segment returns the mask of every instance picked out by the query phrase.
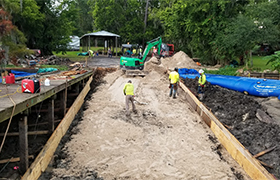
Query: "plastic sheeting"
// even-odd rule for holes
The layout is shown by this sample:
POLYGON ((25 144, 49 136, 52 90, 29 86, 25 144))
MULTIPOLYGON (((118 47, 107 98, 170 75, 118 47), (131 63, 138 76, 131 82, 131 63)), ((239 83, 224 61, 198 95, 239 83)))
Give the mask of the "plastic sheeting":
MULTIPOLYGON (((269 79, 255 78, 243 77, 233 76, 219 75, 205 74, 206 76, 207 81, 211 83, 213 85, 218 85, 222 87, 237 91, 256 96, 265 97, 275 96, 276 98, 277 96, 280 101, 280 82, 279 80, 269 79)), ((178 70, 180 77, 185 78, 195 79, 193 78, 199 77, 199 73, 192 73, 194 74, 188 73, 179 73, 184 71, 188 72, 187 70, 178 70)), ((189 72, 193 72, 195 71, 191 71, 189 72)))
MULTIPOLYGON (((15 78, 20 77, 24 77, 34 75, 36 75, 36 73, 30 73, 22 71, 19 71, 11 70, 11 74, 12 72, 15 76, 15 78)), ((2 77, 0 80, 0 83, 2 83, 2 77)))
POLYGON ((38 73, 42 73, 49 72, 58 71, 58 69, 56 68, 41 68, 36 72, 38 73))

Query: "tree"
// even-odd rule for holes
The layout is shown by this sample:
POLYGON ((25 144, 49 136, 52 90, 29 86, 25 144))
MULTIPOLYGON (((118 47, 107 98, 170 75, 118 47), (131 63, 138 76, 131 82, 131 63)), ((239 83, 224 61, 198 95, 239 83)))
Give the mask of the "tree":
POLYGON ((249 53, 250 50, 254 47, 256 42, 256 38, 254 37, 258 36, 258 28, 256 24, 249 18, 241 14, 239 16, 230 23, 228 25, 225 29, 224 31, 218 33, 216 39, 211 43, 213 52, 215 52, 216 55, 223 65, 228 63, 236 57, 243 57, 239 60, 241 60, 241 65, 244 65, 242 64, 242 60, 247 57, 248 57, 249 53))
POLYGON ((93 31, 93 23, 92 10, 91 6, 88 5, 88 0, 76 0, 77 17, 75 21, 75 30, 73 31, 73 35, 81 36, 85 34, 93 31))
POLYGON ((1 37, 11 32, 11 31, 14 27, 11 20, 10 21, 11 17, 1 6, 0 8, 0 39, 1 41, 1 37))
POLYGON ((246 60, 248 65, 250 51, 258 44, 268 43, 273 46, 277 46, 279 37, 278 21, 276 20, 279 15, 279 5, 275 1, 253 3, 249 5, 251 6, 246 6, 244 14, 240 14, 230 22, 224 31, 220 31, 214 41, 212 41, 212 50, 223 63, 227 63, 236 58, 236 57, 240 57, 240 64, 243 65, 246 60))
POLYGON ((192 57, 200 57, 202 62, 206 62, 214 65, 217 61, 217 55, 212 51, 212 46, 211 42, 214 41, 218 33, 223 31, 226 27, 228 23, 232 21, 239 13, 244 11, 244 6, 249 2, 245 0, 244 1, 226 0, 214 0, 216 1, 208 0, 161 0, 161 3, 166 7, 162 7, 158 15, 161 19, 164 25, 164 29, 166 37, 177 40, 176 41, 175 45, 186 52, 192 57))
POLYGON ((139 1, 131 0, 92 0, 90 4, 93 10, 94 29, 99 30, 106 30, 120 35, 124 43, 129 42, 142 44, 143 39, 153 39, 157 37, 162 34, 161 28, 158 28, 158 26, 153 26, 154 22, 149 15, 153 8, 156 8, 158 2, 157 0, 149 1, 147 5, 147 0, 137 0, 139 1), (146 29, 143 35, 145 25, 144 21, 145 21, 146 4, 148 7, 147 11, 148 16, 146 24, 147 24, 146 29))
MULTIPOLYGON (((4 6, 7 5, 3 2, 0 3, 2 3, 0 9, 0 41, 2 48, 10 50, 6 52, 9 54, 9 57, 15 57, 15 59, 18 57, 22 57, 29 52, 27 50, 25 45, 26 39, 21 31, 19 31, 17 27, 13 25, 11 13, 10 13, 3 8, 5 7, 9 8, 9 6, 4 6)), ((16 63, 16 61, 12 63, 16 63)))
POLYGON ((70 40, 69 36, 72 35, 74 28, 75 21, 77 18, 76 2, 71 0, 60 0, 58 5, 52 0, 26 0, 22 1, 22 8, 19 0, 13 1, 6 0, 2 0, 8 8, 13 17, 13 23, 18 27, 21 32, 23 32, 27 39, 27 46, 32 49, 41 49, 42 55, 48 55, 52 54, 52 51, 66 51, 67 44, 70 40))

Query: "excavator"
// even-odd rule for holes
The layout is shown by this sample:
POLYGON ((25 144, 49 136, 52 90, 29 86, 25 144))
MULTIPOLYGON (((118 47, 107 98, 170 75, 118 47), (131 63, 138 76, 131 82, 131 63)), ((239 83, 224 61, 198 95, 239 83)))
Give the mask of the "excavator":
POLYGON ((139 53, 137 53, 137 56, 136 56, 127 55, 127 53, 122 53, 124 54, 120 59, 120 67, 123 71, 132 70, 143 70, 145 62, 146 62, 147 56, 149 52, 152 47, 157 46, 158 52, 157 50, 158 54, 155 56, 158 58, 160 57, 160 53, 162 42, 161 36, 157 38, 152 40, 148 42, 147 43, 146 47, 143 54, 139 53))

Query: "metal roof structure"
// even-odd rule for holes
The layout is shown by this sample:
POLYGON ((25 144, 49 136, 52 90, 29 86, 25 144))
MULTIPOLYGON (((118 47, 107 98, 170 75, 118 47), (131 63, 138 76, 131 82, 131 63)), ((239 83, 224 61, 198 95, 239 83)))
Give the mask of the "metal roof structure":
POLYGON ((104 37, 121 37, 119 35, 109 32, 103 30, 101 31, 91 33, 85 34, 79 39, 81 39, 87 36, 91 36, 104 37))
POLYGON ((117 47, 118 41, 117 43, 117 38, 120 38, 120 36, 116 34, 103 30, 101 31, 95 32, 82 35, 80 39, 83 45, 87 47, 87 49, 90 49, 92 43, 91 41, 98 39, 102 39, 106 42, 108 42, 108 46, 106 47, 104 45, 104 52, 106 48, 107 50, 108 52, 108 47, 113 47, 113 51, 114 53, 114 48, 113 44, 115 44, 115 52, 117 57, 117 47))

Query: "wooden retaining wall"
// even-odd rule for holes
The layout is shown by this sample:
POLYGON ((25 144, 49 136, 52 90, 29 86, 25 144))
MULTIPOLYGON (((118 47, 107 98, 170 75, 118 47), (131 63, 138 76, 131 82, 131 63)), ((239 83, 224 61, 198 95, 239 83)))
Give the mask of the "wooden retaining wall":
POLYGON ((228 131, 221 123, 196 97, 181 81, 180 86, 186 93, 186 97, 189 103, 192 107, 201 117, 204 121, 210 128, 213 132, 219 141, 226 149, 229 153, 239 164, 247 173, 252 179, 257 180, 275 180, 275 178, 259 163, 257 159, 253 158, 253 157, 247 149, 228 131))

